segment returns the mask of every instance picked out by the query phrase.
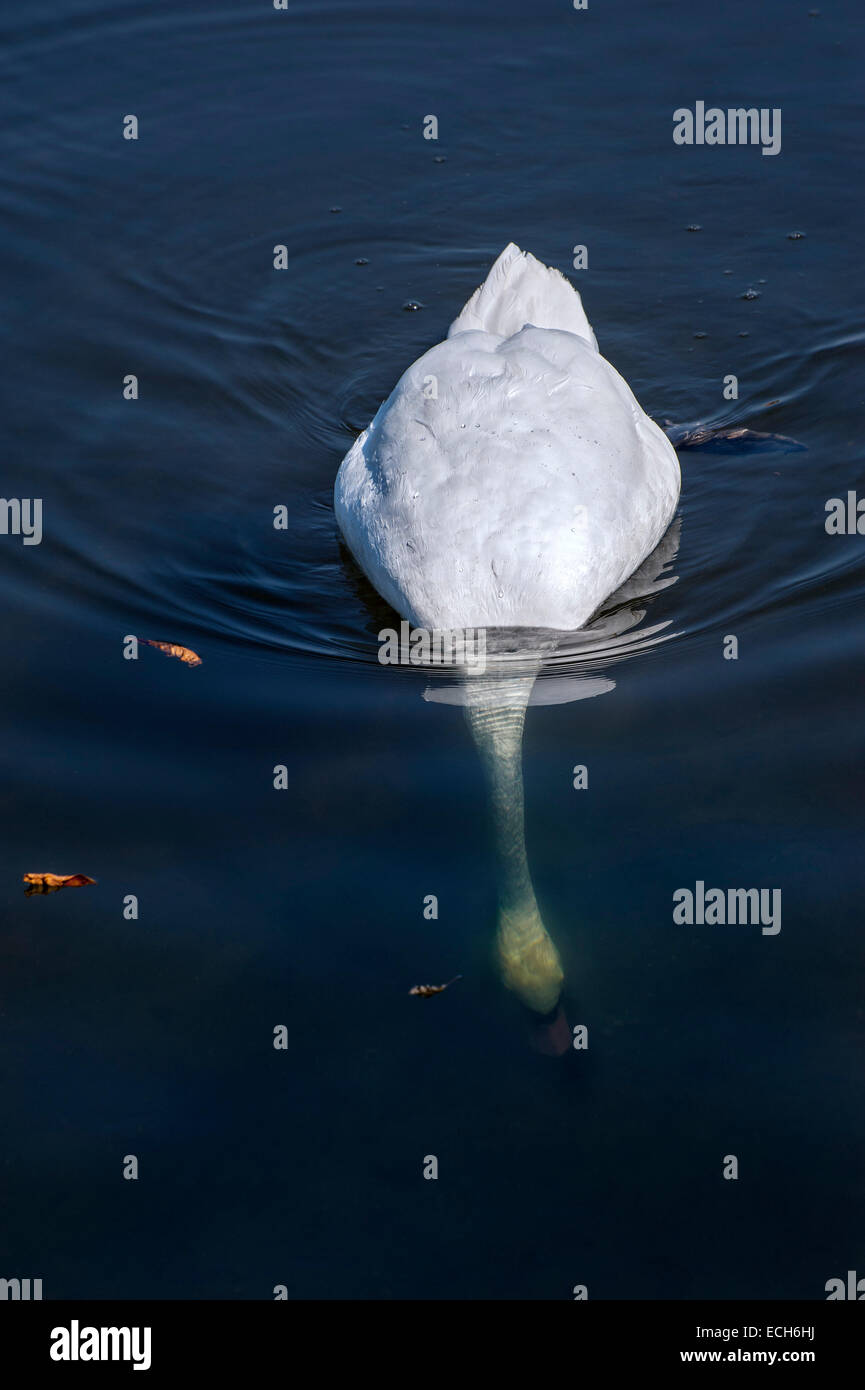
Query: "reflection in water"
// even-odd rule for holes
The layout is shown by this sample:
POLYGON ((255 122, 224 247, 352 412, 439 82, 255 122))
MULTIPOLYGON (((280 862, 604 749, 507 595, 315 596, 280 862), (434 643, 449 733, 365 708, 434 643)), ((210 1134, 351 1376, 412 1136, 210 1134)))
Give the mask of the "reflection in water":
MULTIPOLYGON (((526 853, 522 741, 527 706, 559 704, 591 698, 614 690, 616 681, 597 672, 602 662, 605 668, 671 638, 670 620, 642 627, 651 598, 677 581, 669 570, 678 552, 682 519, 676 518, 654 551, 581 630, 569 632, 548 629, 504 628, 486 630, 486 663, 483 671, 412 662, 412 670, 424 669, 430 683, 422 693, 426 701, 462 706, 484 769, 490 801, 498 881, 497 953, 505 985, 543 1022, 535 1039, 541 1051, 562 1053, 569 1045, 569 1033, 559 1002, 564 980, 559 954, 540 916, 526 853)), ((341 547, 344 573, 377 629, 398 627, 399 619, 359 571, 348 551, 341 547)))
MULTIPOLYGON (((653 552, 624 584, 606 600, 598 612, 581 630, 567 632, 544 629, 497 629, 486 633, 487 668, 484 674, 490 678, 487 699, 509 700, 505 676, 531 676, 531 686, 526 703, 536 705, 567 703, 605 693, 615 687, 614 680, 590 674, 602 662, 607 665, 635 654, 675 635, 667 631, 670 621, 640 628, 647 610, 639 606, 676 582, 677 576, 667 573, 679 549, 681 518, 677 517, 653 552)), ((445 684, 446 678, 430 671, 435 683, 425 690, 424 699, 439 703, 467 705, 480 677, 463 671, 458 684, 445 684)))
POLYGON ((614 689, 614 680, 584 674, 590 663, 643 649, 661 640, 667 622, 645 630, 637 640, 624 638, 642 621, 646 610, 637 605, 676 581, 667 571, 678 551, 680 524, 678 518, 646 561, 607 602, 599 615, 578 633, 522 629, 500 629, 487 632, 487 665, 483 675, 464 668, 459 684, 428 689, 424 698, 462 705, 485 771, 490 799, 498 879, 498 917, 496 948, 504 982, 530 1010, 549 1019, 543 1051, 562 1052, 569 1044, 568 1029, 558 1005, 564 978, 559 954, 543 922, 535 896, 526 851, 522 742, 527 704, 561 703, 592 697, 614 689), (566 672, 545 680, 544 671, 564 668, 566 672))

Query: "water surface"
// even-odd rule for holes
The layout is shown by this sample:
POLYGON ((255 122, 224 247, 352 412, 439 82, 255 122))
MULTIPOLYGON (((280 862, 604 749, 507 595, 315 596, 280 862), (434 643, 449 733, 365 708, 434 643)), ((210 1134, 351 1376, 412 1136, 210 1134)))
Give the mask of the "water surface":
POLYGON ((567 1298, 580 1282, 593 1298, 822 1297, 825 1282, 863 1259, 862 718, 863 538, 826 536, 824 502, 862 483, 861 39, 853 3, 729 5, 516 3, 253 3, 122 6, 67 0, 47 16, 25 8, 3 20, 3 495, 44 499, 43 544, 1 536, 4 748, 0 1024, 4 1126, 0 1276, 43 1277, 45 1297, 269 1298, 278 1283, 294 1298, 567 1298), (524 736, 528 847, 538 898, 566 965, 568 1018, 589 1028, 590 1050, 553 1062, 530 1051, 525 1020, 494 971, 495 884, 482 775, 461 715, 423 673, 378 666, 376 633, 393 619, 340 550, 330 497, 339 460, 405 368, 437 340, 510 239, 573 276, 603 350, 655 418, 741 424, 800 440, 802 452, 685 451, 675 575, 616 647, 591 638, 544 673, 524 736), (696 102, 783 109, 783 149, 674 147, 672 110, 696 102), (782 932, 673 925, 672 893, 696 883, 783 889, 782 932), (92 874, 98 885, 25 899, 20 875, 33 870, 92 874), (124 661, 126 634, 183 642, 204 658, 194 671, 151 650, 124 661), (556 703, 550 681, 605 681, 606 694, 556 703), (436 1000, 409 999, 409 986, 464 976, 436 1000), (722 1181, 725 1154, 739 1156, 739 1181, 722 1181), (424 1155, 439 1157, 439 1181, 422 1180, 424 1155), (139 1181, 122 1180, 126 1154, 139 1156, 139 1181), (571 270, 574 245, 588 246, 589 269, 571 270), (139 116, 139 140, 121 138, 126 114, 139 116), (573 790, 574 765, 589 767, 589 790, 573 790), (123 919, 124 895, 139 896, 139 920, 123 919), (438 142, 421 138, 428 113, 439 116, 438 142), (139 377, 139 400, 122 399, 126 374, 139 377), (288 270, 273 270, 274 245, 287 246, 288 270), (722 397, 727 374, 739 377, 738 401, 722 397))

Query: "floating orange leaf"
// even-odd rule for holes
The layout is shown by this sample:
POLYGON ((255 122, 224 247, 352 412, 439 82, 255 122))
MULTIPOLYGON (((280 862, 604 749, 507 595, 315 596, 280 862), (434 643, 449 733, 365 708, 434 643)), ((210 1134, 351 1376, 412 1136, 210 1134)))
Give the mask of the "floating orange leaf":
POLYGON ((64 887, 94 884, 95 880, 83 874, 67 875, 67 876, 50 873, 28 873, 23 876, 23 882, 29 886, 25 891, 27 896, 38 893, 48 893, 55 892, 64 887))
POLYGON ((442 992, 455 982, 463 977, 459 975, 444 984, 438 985, 419 985, 414 987, 409 990, 409 994, 421 997, 427 998, 442 992))
POLYGON ((178 644, 148 639, 138 639, 144 643, 178 659, 185 664, 191 667, 202 665, 202 660, 195 652, 188 648, 178 644))

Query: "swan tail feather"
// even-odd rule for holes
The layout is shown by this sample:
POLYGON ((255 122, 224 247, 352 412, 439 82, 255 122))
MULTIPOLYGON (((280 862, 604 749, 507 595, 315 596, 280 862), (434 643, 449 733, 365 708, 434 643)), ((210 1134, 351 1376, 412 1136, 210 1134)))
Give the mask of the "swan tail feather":
POLYGON ((479 330, 508 339, 528 324, 540 328, 566 331, 583 338, 597 351, 597 341, 586 316, 579 293, 558 270, 544 265, 529 253, 522 251, 511 242, 497 258, 482 285, 475 291, 449 329, 448 338, 465 331, 479 330))

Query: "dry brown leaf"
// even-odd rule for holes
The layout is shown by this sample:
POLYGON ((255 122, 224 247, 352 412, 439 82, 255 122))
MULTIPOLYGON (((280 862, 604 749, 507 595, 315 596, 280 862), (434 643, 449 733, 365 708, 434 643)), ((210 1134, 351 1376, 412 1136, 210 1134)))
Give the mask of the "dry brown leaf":
POLYGON ((192 650, 182 645, 149 639, 138 639, 144 643, 180 660, 191 668, 202 665, 202 659, 192 650))
POLYGON ((409 994, 421 997, 427 998, 440 993, 445 990, 456 981, 463 977, 459 975, 444 984, 438 985, 420 985, 413 987, 409 990, 409 994))
POLYGON ((51 893, 65 887, 95 884, 95 880, 83 874, 67 875, 67 876, 50 873, 28 873, 23 876, 23 882, 28 885, 26 892, 27 896, 37 893, 51 893))

